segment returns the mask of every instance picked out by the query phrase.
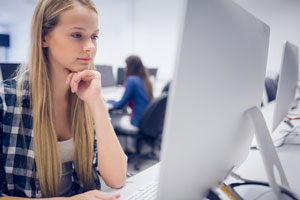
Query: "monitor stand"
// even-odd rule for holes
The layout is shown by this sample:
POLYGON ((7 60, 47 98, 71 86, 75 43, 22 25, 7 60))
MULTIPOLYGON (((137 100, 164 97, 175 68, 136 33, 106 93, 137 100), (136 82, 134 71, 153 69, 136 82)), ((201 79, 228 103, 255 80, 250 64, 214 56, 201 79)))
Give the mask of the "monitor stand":
MULTIPOLYGON (((257 142, 263 162, 270 186, 276 199, 279 200, 287 199, 287 195, 282 194, 279 186, 281 185, 289 191, 290 191, 289 187, 288 182, 276 151, 273 145, 273 143, 268 129, 265 120, 261 111, 258 107, 255 106, 246 111, 246 114, 249 118, 251 122, 254 129, 255 134, 257 142), (275 170, 277 171, 280 177, 281 184, 279 184, 276 181, 275 170)), ((293 192, 290 193, 294 194, 293 192)))

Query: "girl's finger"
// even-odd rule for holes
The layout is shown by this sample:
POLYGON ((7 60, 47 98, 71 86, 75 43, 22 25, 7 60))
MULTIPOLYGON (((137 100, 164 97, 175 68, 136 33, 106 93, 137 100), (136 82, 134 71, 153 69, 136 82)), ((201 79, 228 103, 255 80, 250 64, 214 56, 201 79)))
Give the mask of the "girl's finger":
POLYGON ((71 72, 71 71, 65 68, 64 71, 65 75, 68 76, 71 72))
POLYGON ((98 75, 100 78, 100 76, 96 71, 90 70, 83 70, 85 71, 78 72, 78 76, 76 77, 77 81, 80 80, 86 81, 90 81, 96 78, 98 78, 98 75))
POLYGON ((75 74, 73 75, 71 81, 70 79, 70 84, 71 90, 74 94, 77 90, 78 83, 76 83, 76 80, 75 82, 77 76, 79 75, 77 73, 73 73, 75 74))
POLYGON ((69 73, 66 79, 66 84, 70 85, 68 84, 70 84, 70 80, 71 80, 73 75, 75 74, 73 73, 69 73))
POLYGON ((96 195, 97 198, 108 200, 114 200, 119 198, 121 196, 118 194, 109 194, 101 191, 97 191, 95 195, 96 195))

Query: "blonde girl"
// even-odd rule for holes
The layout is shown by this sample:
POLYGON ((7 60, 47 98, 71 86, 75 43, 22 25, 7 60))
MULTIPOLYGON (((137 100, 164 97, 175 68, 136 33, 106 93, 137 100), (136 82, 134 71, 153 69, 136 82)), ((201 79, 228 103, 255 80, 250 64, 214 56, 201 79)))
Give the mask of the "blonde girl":
POLYGON ((71 199, 75 200, 114 199, 120 198, 118 194, 107 194, 100 191, 100 175, 108 186, 115 188, 121 188, 126 178, 127 160, 111 125, 101 93, 101 75, 94 68, 93 60, 97 50, 97 38, 99 33, 97 9, 91 0, 40 0, 37 5, 33 16, 31 28, 31 51, 28 65, 23 65, 16 77, 6 81, 0 85, 0 142, 0 200, 11 199, 17 200, 31 198, 71 199))

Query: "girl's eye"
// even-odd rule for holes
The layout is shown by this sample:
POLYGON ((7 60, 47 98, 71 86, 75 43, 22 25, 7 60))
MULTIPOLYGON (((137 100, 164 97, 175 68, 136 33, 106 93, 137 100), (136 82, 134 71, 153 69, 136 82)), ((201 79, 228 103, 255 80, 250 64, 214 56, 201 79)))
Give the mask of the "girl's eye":
POLYGON ((98 35, 94 35, 93 37, 92 35, 92 39, 96 40, 97 39, 100 37, 98 35))
POLYGON ((72 37, 77 38, 81 38, 83 36, 81 34, 77 33, 73 34, 72 33, 72 37))

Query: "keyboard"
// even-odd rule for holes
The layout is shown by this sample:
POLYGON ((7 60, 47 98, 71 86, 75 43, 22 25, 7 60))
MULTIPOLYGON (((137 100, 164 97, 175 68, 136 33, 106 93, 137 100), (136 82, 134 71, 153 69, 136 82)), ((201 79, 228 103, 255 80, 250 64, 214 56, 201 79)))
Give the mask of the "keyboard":
POLYGON ((140 188, 137 190, 131 195, 125 200, 155 200, 157 197, 158 182, 148 182, 144 187, 140 188))

